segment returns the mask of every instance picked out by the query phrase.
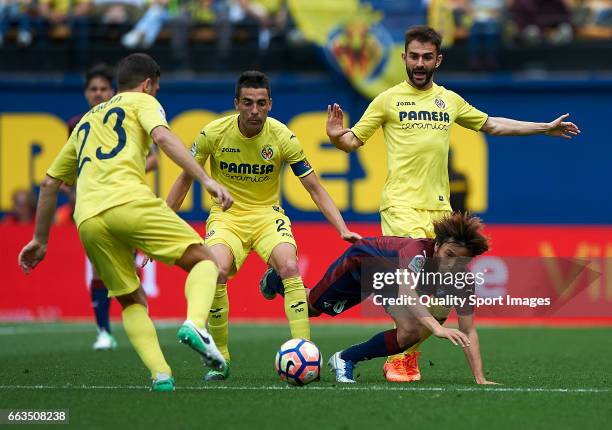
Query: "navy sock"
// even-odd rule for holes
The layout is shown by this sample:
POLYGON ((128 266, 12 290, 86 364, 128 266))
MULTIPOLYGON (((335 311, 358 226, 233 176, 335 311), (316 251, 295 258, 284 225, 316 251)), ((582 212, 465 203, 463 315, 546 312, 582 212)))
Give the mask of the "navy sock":
POLYGON ((396 354, 402 351, 397 341, 396 329, 383 332, 377 334, 367 341, 360 344, 354 345, 348 348, 341 353, 341 358, 344 360, 351 361, 354 363, 379 357, 385 357, 396 354))
POLYGON ((92 280, 90 286, 91 300, 95 315, 97 325, 99 330, 104 330, 110 333, 109 315, 110 303, 110 299, 108 296, 108 291, 101 280, 92 280))

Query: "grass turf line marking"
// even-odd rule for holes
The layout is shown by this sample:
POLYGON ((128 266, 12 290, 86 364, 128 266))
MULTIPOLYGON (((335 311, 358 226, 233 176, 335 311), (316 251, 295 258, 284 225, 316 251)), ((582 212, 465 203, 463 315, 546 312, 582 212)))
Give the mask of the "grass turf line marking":
MULTIPOLYGON (((31 326, 25 325, 18 325, 0 326, 0 336, 9 336, 37 334, 49 334, 88 333, 96 333, 96 327, 92 324, 85 323, 83 324, 70 324, 50 325, 46 326, 36 325, 31 326)), ((156 330, 165 330, 178 329, 181 324, 167 323, 155 323, 156 330)))
MULTIPOLYGON (((393 391, 416 392, 489 392, 512 393, 565 393, 569 394, 580 393, 612 393, 612 388, 540 388, 518 387, 397 387, 375 386, 353 386, 349 387, 325 386, 310 386, 303 389, 313 391, 393 391)), ((149 386, 114 386, 80 385, 1 385, 0 389, 29 390, 147 390, 149 386)), ((245 386, 209 385, 211 386, 187 387, 178 387, 176 391, 212 391, 216 390, 257 391, 299 390, 299 388, 282 385, 260 386, 245 386)))
POLYGON ((28 327, 0 327, 0 336, 14 336, 34 334, 63 333, 83 333, 90 332, 94 333, 95 329, 93 326, 89 327, 70 327, 64 326, 58 327, 50 326, 47 329, 38 327, 26 328, 28 327))

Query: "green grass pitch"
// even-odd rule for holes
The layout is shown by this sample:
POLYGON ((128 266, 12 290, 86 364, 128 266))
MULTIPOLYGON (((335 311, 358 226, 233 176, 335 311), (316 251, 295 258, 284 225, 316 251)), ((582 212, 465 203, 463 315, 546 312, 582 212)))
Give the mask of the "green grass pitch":
MULTIPOLYGON (((273 363, 274 352, 286 338, 288 330, 285 325, 240 324, 231 326, 232 377, 226 382, 202 382, 204 370, 197 355, 175 340, 177 325, 159 326, 160 341, 175 375, 177 390, 173 393, 152 393, 148 391, 148 375, 119 326, 114 326, 119 348, 113 352, 94 352, 90 350, 94 335, 93 326, 81 324, 2 324, 0 328, 0 409, 70 409, 70 427, 155 429, 168 428, 232 429, 350 429, 493 428, 497 430, 508 428, 595 429, 608 428, 612 417, 612 328, 480 328, 479 332, 488 379, 504 384, 493 388, 474 385, 461 350, 445 341, 432 339, 424 343, 421 364, 423 381, 410 384, 388 384, 382 377, 382 359, 363 363, 357 368, 358 384, 338 387, 325 366, 321 381, 302 388, 287 387, 278 380, 273 363)), ((313 325, 313 338, 322 351, 324 363, 333 352, 365 339, 388 326, 326 325, 313 325)))

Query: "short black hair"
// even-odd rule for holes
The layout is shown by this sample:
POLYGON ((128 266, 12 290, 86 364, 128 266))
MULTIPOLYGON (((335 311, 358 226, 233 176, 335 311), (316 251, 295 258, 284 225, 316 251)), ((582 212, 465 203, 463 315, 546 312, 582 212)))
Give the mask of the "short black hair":
POLYGON ((113 73, 112 69, 108 65, 104 63, 100 63, 95 65, 89 69, 86 73, 86 77, 85 88, 88 87, 92 79, 96 78, 100 78, 106 80, 111 87, 113 86, 113 73))
POLYGON ((132 89, 136 87, 141 83, 147 79, 155 80, 159 78, 161 74, 159 65, 157 63, 151 56, 143 53, 135 53, 129 55, 121 60, 117 67, 117 82, 119 91, 132 89))
POLYGON ((271 92, 268 78, 264 73, 257 71, 244 71, 240 76, 237 82, 235 90, 235 98, 239 100, 241 89, 244 88, 266 88, 269 98, 271 98, 271 92))
POLYGON ((411 27, 406 31, 405 36, 405 51, 407 51, 408 44, 414 40, 423 43, 431 43, 435 45, 438 55, 441 51, 442 36, 434 29, 428 26, 420 25, 411 27))

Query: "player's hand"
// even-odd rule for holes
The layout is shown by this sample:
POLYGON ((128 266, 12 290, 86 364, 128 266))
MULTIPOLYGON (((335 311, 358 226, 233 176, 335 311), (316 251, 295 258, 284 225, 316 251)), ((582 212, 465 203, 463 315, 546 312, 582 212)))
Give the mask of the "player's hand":
POLYGON ((471 342, 467 336, 462 332, 458 330, 444 327, 441 327, 432 333, 437 337, 446 338, 455 345, 463 347, 469 347, 471 342))
POLYGON ((22 270, 27 274, 33 269, 45 258, 47 245, 39 242, 33 238, 27 245, 23 248, 18 257, 18 263, 22 270))
POLYGON ((352 130, 344 127, 343 112, 341 108, 338 104, 334 103, 333 106, 328 105, 327 111, 326 132, 329 138, 333 140, 339 138, 352 130))
POLYGON ((581 131, 574 123, 563 121, 571 115, 567 112, 548 124, 548 129, 545 133, 546 135, 565 138, 566 139, 570 139, 574 136, 578 135, 581 131))
POLYGON ((217 198, 218 203, 221 205, 223 212, 231 207, 233 203, 233 199, 227 189, 212 179, 209 179, 203 184, 206 189, 213 197, 217 198))
POLYGON ((355 232, 350 231, 346 231, 346 232, 341 233, 341 238, 346 241, 352 243, 354 243, 359 240, 363 238, 361 235, 355 232))

